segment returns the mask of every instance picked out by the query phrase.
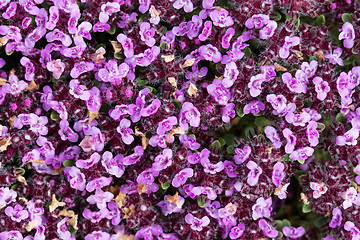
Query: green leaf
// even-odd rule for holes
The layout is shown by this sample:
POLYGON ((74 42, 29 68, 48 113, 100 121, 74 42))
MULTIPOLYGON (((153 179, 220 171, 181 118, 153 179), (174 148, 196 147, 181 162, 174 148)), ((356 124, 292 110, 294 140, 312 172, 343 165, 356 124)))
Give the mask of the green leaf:
POLYGON ((218 139, 222 147, 223 146, 226 144, 226 143, 224 139, 222 138, 220 138, 218 139))
POLYGON ((276 21, 280 21, 281 19, 281 14, 276 11, 272 11, 270 14, 270 19, 276 21))
POLYGON ((12 55, 14 51, 8 52, 5 51, 6 55, 10 56, 11 55, 12 55))
POLYGON ((311 208, 310 204, 303 204, 302 209, 302 211, 303 213, 307 213, 311 212, 311 208))
POLYGON ((18 175, 23 175, 25 173, 25 169, 23 168, 15 168, 15 174, 18 175))
POLYGON ((64 161, 63 164, 64 167, 68 167, 75 166, 75 162, 74 159, 68 159, 64 161))
POLYGON ((305 159, 299 159, 297 160, 300 164, 304 164, 305 163, 305 159))
POLYGON ((112 25, 111 27, 107 32, 112 35, 115 34, 116 31, 116 27, 112 25))
POLYGON ((122 56, 120 52, 116 53, 114 53, 114 58, 117 59, 122 59, 122 56))
POLYGON ((161 42, 159 47, 162 49, 168 48, 168 43, 164 41, 161 42))
POLYGON ((154 94, 157 94, 157 90, 154 88, 150 86, 146 86, 144 87, 150 89, 150 92, 154 94))
POLYGON ((325 16, 323 15, 321 15, 317 17, 315 23, 316 21, 316 25, 318 26, 321 26, 325 24, 326 22, 325 16))
POLYGON ((171 183, 169 182, 171 181, 168 181, 164 183, 161 183, 161 187, 164 191, 165 190, 169 188, 171 183))
POLYGON ((215 140, 210 146, 210 149, 221 149, 222 146, 219 140, 215 140))
POLYGON ((347 22, 352 22, 351 14, 347 13, 343 13, 341 17, 341 18, 344 23, 347 22))
POLYGON ((321 132, 326 128, 326 125, 322 123, 317 123, 317 129, 320 133, 321 132))
POLYGON ((253 137, 255 134, 255 129, 252 127, 247 127, 248 128, 245 128, 244 132, 246 139, 247 137, 250 141, 252 135, 253 137))
POLYGON ((197 198, 197 202, 199 207, 204 208, 206 205, 208 201, 208 198, 203 195, 201 195, 197 198))
POLYGON ((335 121, 338 122, 342 122, 346 120, 346 118, 343 114, 339 113, 336 115, 335 121))
POLYGON ((230 123, 225 123, 224 126, 226 130, 230 130, 231 128, 231 123, 229 122, 230 123))
POLYGON ((178 100, 174 100, 174 105, 179 109, 183 108, 182 107, 182 102, 178 100))
POLYGON ((50 118, 54 121, 58 121, 60 119, 59 114, 55 111, 53 110, 50 115, 50 118))
POLYGON ((228 146, 226 149, 227 153, 231 154, 235 154, 234 148, 236 147, 232 146, 228 146))
POLYGON ((75 234, 77 230, 73 227, 70 225, 68 229, 71 234, 75 234))
POLYGON ((249 47, 245 47, 243 51, 245 55, 243 56, 245 57, 249 57, 250 56, 252 52, 250 48, 249 47))
POLYGON ((262 127, 270 125, 271 121, 270 123, 270 120, 269 120, 264 117, 257 117, 255 120, 255 125, 258 126, 262 127))
POLYGON ((246 115, 243 113, 243 109, 237 109, 235 110, 237 115, 240 117, 242 117, 246 115))

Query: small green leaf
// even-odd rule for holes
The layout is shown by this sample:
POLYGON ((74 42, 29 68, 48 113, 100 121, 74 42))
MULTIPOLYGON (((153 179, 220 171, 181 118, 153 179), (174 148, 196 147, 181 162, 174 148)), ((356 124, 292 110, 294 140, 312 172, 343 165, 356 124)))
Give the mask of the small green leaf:
POLYGON ((77 230, 73 227, 70 225, 68 229, 71 234, 75 234, 77 230))
POLYGON ((242 117, 246 114, 243 113, 243 109, 236 109, 236 111, 235 109, 236 113, 239 117, 242 117))
POLYGON ((8 52, 5 51, 6 55, 10 56, 11 55, 12 55, 14 51, 8 52))
POLYGON ((154 94, 157 94, 157 90, 154 88, 150 86, 146 86, 144 87, 150 89, 150 92, 154 94))
POLYGON ((352 22, 352 19, 350 14, 348 13, 343 13, 341 17, 341 18, 344 23, 347 22, 352 22))
POLYGON ((15 168, 15 174, 18 175, 23 175, 25 173, 25 169, 23 168, 15 168))
POLYGON ((299 159, 297 160, 300 164, 304 164, 305 163, 305 159, 299 159))
POLYGON ((204 208, 206 205, 208 201, 208 198, 203 195, 201 195, 197 198, 197 202, 199 207, 204 208))
POLYGON ((174 100, 174 105, 179 109, 183 108, 182 107, 182 102, 178 100, 174 100))
POLYGON ((107 32, 112 35, 115 34, 116 30, 116 27, 115 26, 111 26, 111 27, 107 32))
POLYGON ((168 48, 168 43, 164 41, 161 42, 159 47, 162 49, 168 48))
POLYGON ((303 204, 302 209, 302 211, 303 213, 307 213, 311 212, 311 208, 310 204, 303 204))
POLYGON ((281 14, 276 11, 272 11, 270 14, 270 19, 276 21, 280 21, 281 19, 281 14))
POLYGON ((222 147, 223 146, 226 144, 226 143, 224 139, 222 138, 220 138, 218 139, 222 147))
POLYGON ((343 114, 339 113, 336 115, 335 121, 338 122, 342 122, 346 120, 346 118, 343 114))
POLYGON ((269 120, 264 117, 257 117, 255 120, 255 125, 258 126, 262 127, 270 125, 271 121, 270 123, 270 120, 269 120))
POLYGON ((122 56, 120 52, 116 53, 114 53, 114 58, 117 59, 122 59, 122 56))
POLYGON ((316 24, 317 26, 321 26, 325 24, 326 22, 325 16, 323 15, 321 15, 317 17, 316 20, 316 24))
POLYGON ((215 140, 210 146, 210 149, 221 149, 222 146, 219 140, 215 140))
POLYGON ((236 147, 232 146, 228 146, 226 149, 227 153, 231 154, 235 154, 234 148, 236 147))
POLYGON ((56 111, 52 111, 50 115, 50 118, 54 121, 58 121, 60 119, 59 115, 56 111))
POLYGON ((320 133, 321 132, 326 128, 326 125, 322 123, 317 123, 317 129, 320 133))
POLYGON ((171 183, 169 182, 171 181, 168 181, 164 183, 161 183, 161 187, 164 191, 165 190, 169 188, 171 183))
POLYGON ((68 167, 75 166, 75 161, 72 159, 68 159, 64 161, 63 164, 64 167, 68 167))
POLYGON ((243 56, 245 57, 249 57, 250 56, 252 52, 250 48, 249 47, 245 47, 243 51, 245 55, 243 56))
POLYGON ((229 122, 230 123, 225 123, 224 126, 226 130, 230 130, 231 128, 231 123, 229 122))

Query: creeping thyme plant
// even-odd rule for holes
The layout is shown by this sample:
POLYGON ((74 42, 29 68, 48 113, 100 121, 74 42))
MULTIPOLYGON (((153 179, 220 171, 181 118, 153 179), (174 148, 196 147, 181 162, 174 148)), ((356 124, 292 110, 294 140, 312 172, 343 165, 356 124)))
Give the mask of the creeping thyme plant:
POLYGON ((360 128, 360 4, 357 0, 78 0, 0 0, 0 240, 86 239, 112 240, 157 239, 161 240, 260 239, 360 239, 360 145, 358 141, 360 128))

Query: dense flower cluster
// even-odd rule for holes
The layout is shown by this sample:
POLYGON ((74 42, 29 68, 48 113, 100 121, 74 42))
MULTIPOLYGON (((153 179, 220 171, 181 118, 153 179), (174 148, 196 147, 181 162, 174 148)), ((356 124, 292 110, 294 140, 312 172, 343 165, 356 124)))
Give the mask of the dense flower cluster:
POLYGON ((0 239, 32 240, 59 239, 70 240, 175 239, 360 239, 360 154, 358 141, 360 128, 360 5, 358 1, 260 0, 249 1, 237 0, 99 0, 0 0, 0 239))

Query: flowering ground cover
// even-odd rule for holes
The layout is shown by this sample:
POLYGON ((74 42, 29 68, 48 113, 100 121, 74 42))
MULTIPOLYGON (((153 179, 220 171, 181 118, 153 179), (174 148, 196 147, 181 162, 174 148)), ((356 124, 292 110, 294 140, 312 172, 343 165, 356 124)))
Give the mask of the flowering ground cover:
POLYGON ((157 239, 161 240, 256 239, 360 239, 360 150, 358 141, 360 128, 360 4, 358 0, 216 0, 18 0, 0 0, 0 240, 86 239, 112 240, 157 239))

